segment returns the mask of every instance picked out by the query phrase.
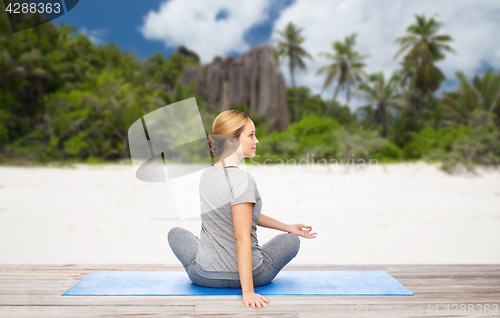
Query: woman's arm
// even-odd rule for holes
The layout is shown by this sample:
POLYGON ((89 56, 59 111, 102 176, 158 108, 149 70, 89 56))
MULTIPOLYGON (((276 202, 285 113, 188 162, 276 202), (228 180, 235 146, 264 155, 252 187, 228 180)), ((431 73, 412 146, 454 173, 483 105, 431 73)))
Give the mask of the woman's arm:
POLYGON ((253 203, 246 202, 233 205, 232 210, 233 223, 237 248, 237 260, 244 303, 247 308, 251 305, 254 309, 257 303, 257 308, 266 307, 266 304, 271 302, 262 296, 254 292, 252 269, 252 257, 251 232, 253 217, 253 203))
POLYGON ((239 203, 232 206, 233 223, 237 249, 237 259, 241 285, 243 293, 252 292, 254 291, 252 271, 252 256, 251 233, 252 223, 253 203, 239 203))
POLYGON ((286 224, 260 213, 260 214, 257 225, 268 228, 280 230, 286 232, 290 232, 290 225, 286 224))

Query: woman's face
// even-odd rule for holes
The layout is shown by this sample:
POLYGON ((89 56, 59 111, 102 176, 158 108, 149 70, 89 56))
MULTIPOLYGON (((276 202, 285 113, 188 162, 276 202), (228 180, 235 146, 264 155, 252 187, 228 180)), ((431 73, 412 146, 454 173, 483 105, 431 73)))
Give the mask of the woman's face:
POLYGON ((245 124, 244 129, 239 138, 240 143, 242 148, 244 157, 249 158, 253 158, 256 154, 256 147, 259 142, 255 134, 255 126, 252 120, 250 120, 245 124))

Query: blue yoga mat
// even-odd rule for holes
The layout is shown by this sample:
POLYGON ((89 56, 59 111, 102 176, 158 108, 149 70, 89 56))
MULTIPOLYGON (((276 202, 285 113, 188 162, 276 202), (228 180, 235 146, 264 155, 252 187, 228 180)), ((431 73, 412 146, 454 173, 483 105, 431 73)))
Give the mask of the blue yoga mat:
MULTIPOLYGON (((211 288, 198 286, 192 283, 186 272, 176 271, 92 271, 65 292, 62 296, 186 296, 209 295, 242 295, 241 289, 231 288, 211 288)), ((381 270, 355 270, 353 271, 282 271, 268 284, 253 288, 256 293, 264 295, 395 295, 414 295, 386 272, 381 270)))

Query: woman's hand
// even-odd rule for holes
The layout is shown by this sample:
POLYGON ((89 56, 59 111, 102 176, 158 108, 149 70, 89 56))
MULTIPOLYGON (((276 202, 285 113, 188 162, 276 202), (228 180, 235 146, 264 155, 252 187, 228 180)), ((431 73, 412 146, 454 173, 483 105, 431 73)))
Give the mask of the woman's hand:
POLYGON ((266 307, 267 307, 266 303, 270 303, 270 301, 266 299, 262 296, 259 294, 254 293, 256 292, 245 292, 247 293, 243 293, 243 302, 248 309, 250 304, 253 308, 261 308, 261 306, 266 307))
POLYGON ((298 235, 305 238, 316 238, 314 235, 318 234, 316 233, 310 233, 313 227, 302 224, 290 224, 289 227, 288 232, 298 235), (308 228, 308 230, 302 230, 302 228, 308 228))

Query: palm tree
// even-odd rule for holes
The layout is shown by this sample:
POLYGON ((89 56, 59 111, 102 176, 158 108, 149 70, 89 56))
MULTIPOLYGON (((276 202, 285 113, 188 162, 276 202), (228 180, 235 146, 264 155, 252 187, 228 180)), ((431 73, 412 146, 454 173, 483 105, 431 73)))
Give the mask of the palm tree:
POLYGON ((413 89, 417 91, 418 98, 417 108, 420 113, 422 109, 422 100, 428 93, 436 91, 440 85, 446 78, 439 68, 435 66, 435 62, 442 60, 445 56, 442 52, 447 51, 455 53, 454 49, 447 44, 454 40, 448 35, 438 35, 437 33, 442 23, 435 21, 432 17, 428 20, 423 16, 416 15, 416 24, 410 25, 407 29, 408 35, 399 37, 394 41, 401 46, 394 56, 394 60, 402 53, 408 49, 410 49, 402 61, 401 80, 405 86, 409 80, 409 86, 413 89))
POLYGON ((337 94, 340 88, 344 89, 347 85, 347 103, 350 99, 350 86, 355 84, 356 81, 361 82, 363 77, 367 76, 363 68, 363 67, 367 66, 361 61, 369 55, 359 55, 359 53, 353 50, 353 48, 357 34, 355 33, 350 36, 346 37, 343 43, 338 41, 332 42, 332 47, 334 54, 326 52, 321 52, 318 54, 323 56, 334 61, 332 64, 321 67, 316 74, 320 74, 326 71, 327 75, 322 90, 331 85, 334 78, 338 76, 336 88, 331 102, 324 114, 325 117, 328 114, 336 99, 337 94))
POLYGON ((294 72, 296 67, 304 70, 306 67, 303 60, 304 56, 313 60, 312 56, 304 49, 301 45, 305 39, 301 36, 302 28, 299 28, 290 21, 283 31, 278 30, 277 33, 283 38, 278 41, 275 57, 281 59, 282 63, 284 59, 288 58, 289 62, 289 69, 294 92, 295 106, 295 122, 298 123, 298 100, 294 76, 294 72))
POLYGON ((402 110, 406 105, 406 101, 398 91, 397 83, 401 80, 397 74, 393 74, 387 83, 382 72, 369 75, 368 82, 360 82, 357 87, 359 95, 365 99, 376 105, 375 111, 372 111, 371 104, 357 109, 356 112, 364 112, 371 115, 370 122, 376 125, 382 125, 381 137, 387 138, 387 129, 388 123, 391 119, 389 112, 390 109, 402 110), (374 84, 372 86, 368 84, 374 84))
POLYGON ((10 78, 16 77, 20 78, 25 75, 25 70, 21 66, 17 66, 16 62, 10 55, 8 51, 2 50, 0 53, 0 87, 5 88, 8 92, 10 89, 10 78))
POLYGON ((457 121, 464 124, 470 116, 471 112, 475 110, 481 110, 492 113, 500 107, 500 73, 494 74, 490 68, 482 77, 475 76, 470 84, 462 71, 457 71, 456 74, 459 80, 459 89, 455 92, 445 92, 442 99, 441 106, 457 121))

